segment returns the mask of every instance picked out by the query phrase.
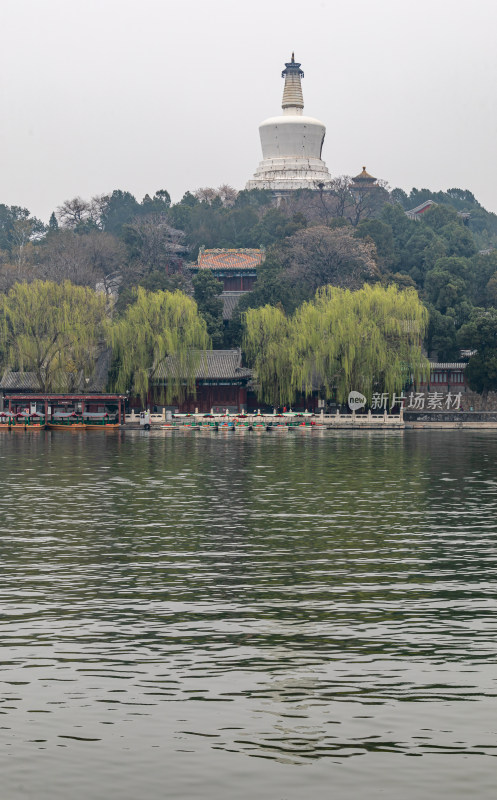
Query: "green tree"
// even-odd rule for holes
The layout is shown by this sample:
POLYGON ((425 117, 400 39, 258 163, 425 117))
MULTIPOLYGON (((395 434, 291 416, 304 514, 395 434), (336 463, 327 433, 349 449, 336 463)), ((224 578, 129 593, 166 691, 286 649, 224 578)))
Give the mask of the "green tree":
POLYGON ((240 208, 242 207, 251 206, 255 208, 264 208, 272 205, 273 201, 273 196, 271 190, 257 189, 251 190, 241 190, 238 194, 235 202, 235 206, 240 208))
POLYGON ((416 289, 416 285, 414 281, 410 276, 405 273, 398 272, 396 273, 386 273, 381 283, 386 286, 390 284, 395 284, 398 289, 403 289, 412 288, 416 289))
POLYGON ((403 255, 406 247, 406 243, 417 229, 417 224, 408 218, 402 208, 399 204, 386 204, 383 208, 380 217, 381 221, 390 226, 393 235, 394 257, 392 268, 401 271, 408 271, 404 265, 403 255))
POLYGON ((400 205, 404 210, 410 208, 408 195, 405 191, 399 188, 396 188, 391 191, 390 196, 392 202, 400 205))
POLYGON ((426 272, 433 266, 433 252, 435 251, 439 257, 444 256, 446 251, 445 244, 441 238, 436 236, 432 229, 416 224, 406 242, 401 247, 398 252, 398 260, 399 268, 409 273, 415 281, 418 287, 423 287, 426 272))
POLYGON ((244 345, 248 360, 254 367, 265 401, 276 403, 290 402, 303 391, 309 394, 318 381, 329 397, 334 391, 339 402, 344 402, 352 388, 361 391, 370 399, 375 386, 391 393, 400 391, 412 374, 419 376, 426 368, 426 360, 421 353, 421 340, 427 324, 427 312, 413 289, 400 291, 394 286, 366 286, 356 292, 329 286, 319 289, 314 299, 298 308, 292 317, 286 317, 282 310, 268 306, 246 311, 244 319, 245 328, 244 345))
POLYGON ((259 220, 257 212, 255 208, 249 206, 240 208, 233 208, 225 215, 223 215, 221 228, 223 241, 227 246, 240 247, 247 247, 258 246, 263 243, 261 238, 260 242, 254 232, 259 220))
POLYGON ((7 363, 13 368, 35 372, 43 392, 66 391, 74 390, 82 376, 91 377, 98 347, 105 338, 108 326, 106 297, 86 287, 76 286, 67 281, 61 284, 37 280, 30 284, 17 282, 6 295, 0 296, 2 325, 0 332, 1 344, 6 356, 7 363))
POLYGON ((476 353, 470 358, 465 372, 467 383, 472 390, 481 393, 485 396, 489 391, 497 391, 497 309, 483 312, 478 310, 471 321, 461 327, 458 336, 459 345, 464 348, 475 349, 476 353))
POLYGON ((440 235, 446 240, 446 251, 448 256, 463 257, 472 257, 476 252, 476 246, 471 232, 464 226, 458 223, 451 223, 441 228, 440 235))
POLYGON ((164 189, 160 189, 155 192, 153 200, 157 203, 159 203, 166 207, 169 207, 171 203, 171 199, 170 195, 168 191, 164 189))
POLYGON ((5 250, 18 269, 23 266, 26 260, 26 250, 30 244, 39 241, 47 231, 44 225, 38 218, 31 216, 27 208, 16 206, 7 206, 0 203, 0 250, 5 250))
POLYGON ((152 293, 138 286, 135 302, 126 308, 123 315, 112 327, 111 336, 116 362, 115 387, 118 391, 131 391, 145 400, 149 390, 154 391, 168 402, 177 401, 195 389, 195 372, 200 356, 199 351, 208 347, 209 343, 205 322, 199 315, 195 301, 179 291, 172 292, 160 291, 152 293), (163 391, 156 388, 159 381, 166 384, 163 391))
POLYGON ((261 245, 265 247, 289 237, 306 227, 306 221, 302 214, 296 214, 290 217, 284 213, 281 209, 274 208, 267 211, 261 219, 254 226, 252 233, 252 240, 256 246, 261 245))
POLYGON ((223 289, 223 284, 215 278, 211 270, 199 270, 192 280, 194 291, 194 297, 197 304, 198 310, 206 323, 208 333, 211 339, 213 348, 218 349, 222 347, 223 343, 223 302, 221 297, 221 293, 223 289))
POLYGON ((428 301, 438 310, 446 314, 449 308, 455 308, 468 297, 468 262, 465 258, 445 257, 436 261, 434 268, 427 273, 425 280, 425 294, 428 301))
POLYGON ((188 227, 185 228, 187 235, 187 240, 192 250, 193 257, 197 257, 199 246, 204 245, 208 248, 232 246, 232 242, 227 242, 223 235, 223 228, 225 224, 225 219, 229 213, 226 208, 213 205, 206 202, 201 202, 193 206, 188 206, 188 227))
POLYGON ((462 223, 457 216, 457 212, 452 206, 436 204, 427 209, 421 217, 420 221, 423 226, 427 226, 440 233, 446 226, 451 224, 462 225, 462 223))
POLYGON ((454 317, 442 314, 440 311, 429 305, 429 322, 426 335, 426 349, 430 357, 434 357, 442 361, 448 361, 455 360, 457 356, 457 352, 456 329, 454 317))
POLYGON ((486 293, 488 300, 489 304, 496 308, 497 304, 497 271, 492 274, 486 285, 486 293))
POLYGON ((118 236, 120 235, 124 225, 130 223, 133 218, 141 213, 142 209, 134 196, 129 191, 114 190, 111 195, 107 197, 101 213, 101 218, 103 230, 118 236))
POLYGON ((468 265, 469 273, 469 282, 471 293, 471 299, 476 307, 492 305, 497 306, 497 299, 492 292, 489 293, 487 288, 490 280, 494 277, 497 272, 497 249, 490 252, 473 256, 468 265))
POLYGON ((394 243, 392 227, 379 219, 373 219, 371 220, 365 220, 359 223, 356 230, 356 237, 365 239, 369 237, 375 243, 378 265, 382 271, 386 271, 394 262, 394 243))
POLYGON ((281 308, 267 305, 261 308, 248 310, 244 315, 244 348, 249 362, 254 368, 259 388, 259 396, 266 402, 275 406, 281 405, 292 400, 295 394, 295 390, 292 379, 292 371, 290 339, 292 335, 292 323, 281 308))

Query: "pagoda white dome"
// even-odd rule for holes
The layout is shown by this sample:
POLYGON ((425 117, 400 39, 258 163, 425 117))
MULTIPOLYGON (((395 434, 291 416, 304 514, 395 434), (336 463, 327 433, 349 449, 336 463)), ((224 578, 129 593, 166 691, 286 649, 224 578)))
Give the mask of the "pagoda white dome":
POLYGON ((263 158, 252 180, 247 183, 246 189, 262 188, 277 191, 285 191, 305 188, 316 189, 331 181, 331 177, 321 156, 326 129, 324 124, 315 118, 303 115, 303 100, 301 82, 304 73, 300 68, 300 64, 295 62, 292 53, 292 61, 286 64, 286 68, 281 75, 285 77, 285 85, 282 105, 284 114, 263 120, 259 128, 263 158))

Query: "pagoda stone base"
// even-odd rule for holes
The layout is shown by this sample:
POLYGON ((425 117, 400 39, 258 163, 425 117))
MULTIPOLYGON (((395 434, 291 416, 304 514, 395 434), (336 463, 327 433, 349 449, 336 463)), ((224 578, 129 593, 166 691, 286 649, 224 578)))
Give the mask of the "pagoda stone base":
POLYGON ((316 190, 329 187, 331 177, 324 162, 320 159, 314 158, 276 158, 274 159, 264 159, 260 164, 253 178, 246 185, 246 190, 257 189, 265 189, 273 191, 293 191, 301 189, 316 190))

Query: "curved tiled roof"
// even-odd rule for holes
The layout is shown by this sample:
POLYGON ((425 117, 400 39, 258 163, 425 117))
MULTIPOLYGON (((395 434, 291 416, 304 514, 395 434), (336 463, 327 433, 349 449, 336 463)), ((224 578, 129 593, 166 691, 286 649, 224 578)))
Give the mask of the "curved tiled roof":
MULTIPOLYGON (((201 351, 199 361, 195 370, 195 378, 198 380, 219 380, 249 378, 252 376, 252 370, 242 367, 241 349, 232 349, 230 350, 209 350, 201 351)), ((168 374, 172 374, 175 370, 175 360, 173 356, 169 356, 165 360, 158 368, 155 374, 154 378, 160 380, 166 379, 168 374)))
POLYGON ((427 210, 432 206, 437 205, 433 200, 427 200, 414 208, 406 211, 406 215, 410 217, 418 215, 423 213, 427 210))
POLYGON ((23 391, 40 391, 41 387, 35 372, 24 372, 5 370, 5 371, 0 382, 0 389, 23 391))
POLYGON ((253 270, 263 262, 265 257, 265 251, 262 249, 201 249, 198 258, 197 264, 198 268, 217 270, 221 269, 226 270, 230 270, 249 269, 253 270))
MULTIPOLYGON (((112 352, 110 348, 106 348, 99 353, 95 360, 93 374, 87 381, 82 371, 78 372, 76 376, 67 374, 62 383, 67 383, 66 392, 72 387, 74 391, 103 393, 107 384, 112 352)), ((38 392, 43 391, 35 372, 27 371, 13 371, 6 369, 0 382, 0 390, 38 392)))
POLYGON ((247 293, 244 291, 225 291, 227 292, 222 292, 220 296, 223 302, 223 320, 230 320, 237 305, 241 297, 247 293))
POLYGON ((363 165, 362 172, 353 178, 354 181, 366 180, 369 181, 376 181, 376 178, 371 175, 366 171, 366 167, 364 166, 363 165))

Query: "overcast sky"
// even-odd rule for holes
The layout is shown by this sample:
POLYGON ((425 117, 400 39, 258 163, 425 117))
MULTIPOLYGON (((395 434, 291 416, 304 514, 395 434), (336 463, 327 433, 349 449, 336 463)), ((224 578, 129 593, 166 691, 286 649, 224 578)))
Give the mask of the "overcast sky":
POLYGON ((0 51, 0 203, 23 205, 45 221, 59 204, 77 195, 87 198, 119 188, 131 191, 137 198, 165 187, 176 201, 188 190, 227 183, 242 189, 261 159, 258 123, 280 112, 283 83, 280 74, 293 49, 304 70, 305 113, 323 120, 327 128, 323 157, 332 175, 357 174, 365 164, 370 173, 389 182, 390 187, 444 189, 452 187, 469 188, 484 206, 497 213, 496 149, 497 139, 497 4, 491 0, 350 0, 161 0, 0 0, 3 39, 0 51))

